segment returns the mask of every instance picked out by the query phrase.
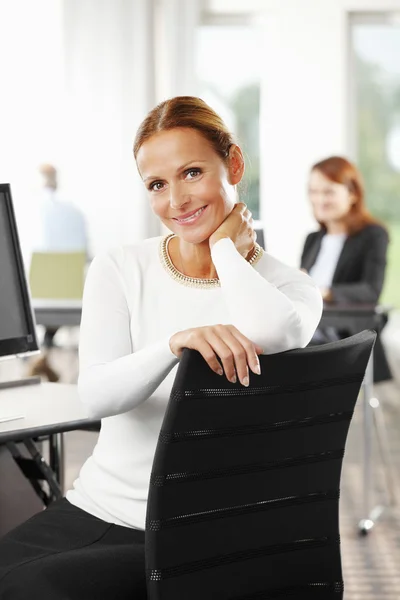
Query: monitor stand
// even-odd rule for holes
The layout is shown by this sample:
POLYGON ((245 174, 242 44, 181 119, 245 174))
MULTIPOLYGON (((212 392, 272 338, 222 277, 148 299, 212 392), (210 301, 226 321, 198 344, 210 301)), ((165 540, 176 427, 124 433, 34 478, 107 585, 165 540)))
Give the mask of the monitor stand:
POLYGON ((41 376, 30 376, 32 377, 27 377, 19 379, 1 382, 0 383, 0 390, 4 389, 8 389, 16 387, 26 386, 40 384, 41 382, 41 376))

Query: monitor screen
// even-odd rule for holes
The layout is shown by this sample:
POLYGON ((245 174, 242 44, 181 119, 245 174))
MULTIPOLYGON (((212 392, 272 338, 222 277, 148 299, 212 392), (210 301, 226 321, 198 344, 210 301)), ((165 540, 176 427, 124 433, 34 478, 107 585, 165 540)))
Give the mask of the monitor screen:
POLYGON ((25 273, 10 189, 9 184, 0 184, 0 357, 12 356, 38 350, 35 325, 25 273))

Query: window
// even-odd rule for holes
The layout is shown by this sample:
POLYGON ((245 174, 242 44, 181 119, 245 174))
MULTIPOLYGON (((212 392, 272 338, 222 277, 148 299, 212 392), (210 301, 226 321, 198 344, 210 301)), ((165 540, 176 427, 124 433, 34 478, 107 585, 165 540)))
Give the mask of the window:
POLYGON ((246 164, 246 173, 240 189, 240 197, 249 207, 255 220, 259 219, 260 210, 259 205, 260 181, 259 140, 260 91, 259 70, 259 46, 257 38, 258 34, 257 30, 241 16, 240 18, 224 17, 204 24, 198 28, 196 44, 196 66, 199 85, 199 94, 212 108, 218 112, 235 135, 244 153, 246 164))
POLYGON ((355 159, 363 174, 366 190, 367 204, 373 214, 384 222, 388 228, 391 240, 389 251, 389 259, 384 290, 381 301, 400 307, 400 119, 400 18, 393 15, 375 15, 353 16, 351 27, 351 40, 353 51, 352 72, 354 121, 355 125, 355 159))

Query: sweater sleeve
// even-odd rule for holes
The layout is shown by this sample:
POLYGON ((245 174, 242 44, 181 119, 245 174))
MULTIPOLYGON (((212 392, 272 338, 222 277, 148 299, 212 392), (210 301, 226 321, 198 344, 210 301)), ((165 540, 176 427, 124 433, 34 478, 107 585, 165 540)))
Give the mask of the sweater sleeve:
POLYGON ((266 253, 253 268, 237 251, 233 242, 228 238, 223 238, 213 245, 212 258, 219 277, 224 298, 229 312, 230 322, 249 339, 263 348, 265 355, 307 346, 313 335, 321 318, 323 304, 320 291, 309 276, 297 269, 288 266, 266 253))
POLYGON ((133 349, 130 333, 130 315, 127 303, 124 282, 116 260, 110 255, 95 257, 89 269, 85 284, 80 333, 79 356, 80 373, 78 383, 80 397, 90 416, 94 418, 104 418, 129 411, 150 397, 178 361, 170 349, 168 338, 137 351, 133 349))

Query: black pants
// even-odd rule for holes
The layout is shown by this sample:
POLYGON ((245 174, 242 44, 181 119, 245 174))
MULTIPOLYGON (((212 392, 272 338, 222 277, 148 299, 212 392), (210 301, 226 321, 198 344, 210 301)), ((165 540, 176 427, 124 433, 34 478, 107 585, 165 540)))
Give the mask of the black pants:
POLYGON ((144 544, 145 532, 107 523, 79 509, 64 499, 53 504, 49 508, 30 519, 0 539, 0 600, 106 600, 143 600, 147 599, 145 579, 144 544))

